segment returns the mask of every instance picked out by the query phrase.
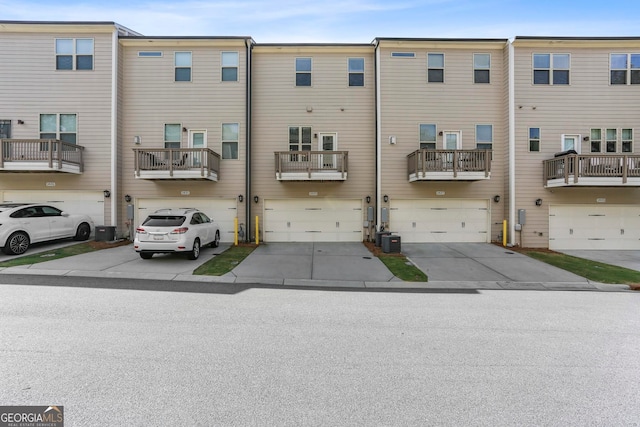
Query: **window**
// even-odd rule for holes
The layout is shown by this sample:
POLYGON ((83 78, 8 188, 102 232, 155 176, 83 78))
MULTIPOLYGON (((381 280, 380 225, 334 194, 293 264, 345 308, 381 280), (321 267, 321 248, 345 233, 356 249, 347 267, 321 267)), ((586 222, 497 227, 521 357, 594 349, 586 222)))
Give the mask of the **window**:
POLYGON ((311 127, 299 127, 289 127, 289 151, 311 151, 312 138, 311 127))
POLYGON ((478 149, 491 150, 492 148, 493 137, 492 132, 492 125, 486 125, 476 125, 476 148, 478 149))
POLYGON ((614 153, 617 152, 617 129, 606 129, 606 152, 614 153))
POLYGON ((640 54, 611 54, 610 59, 610 84, 613 85, 640 84, 640 54))
POLYGON ((539 152, 540 150, 540 128, 529 128, 529 151, 532 152, 539 152))
POLYGON ((191 81, 192 53, 190 52, 175 52, 174 64, 175 66, 175 80, 176 82, 180 81, 189 82, 191 81))
POLYGON ((533 80, 534 84, 554 85, 569 85, 570 60, 570 54, 533 54, 533 80))
POLYGON ((56 49, 56 70, 93 70, 94 39, 56 39, 55 47, 56 49))
POLYGON ((139 51, 138 54, 139 57, 162 57, 163 55, 163 53, 159 51, 139 51))
POLYGON ((419 129, 419 141, 420 149, 436 149, 436 137, 437 133, 435 124, 420 124, 419 129))
POLYGON ((580 154, 580 139, 579 135, 566 135, 562 134, 562 151, 567 151, 572 150, 580 154))
POLYGON ((11 120, 0 120, 0 139, 6 139, 11 138, 11 120))
POLYGON ((392 52, 391 55, 392 57, 409 58, 415 58, 415 53, 413 52, 392 52))
POLYGON ((239 125, 236 123, 223 123, 222 126, 222 159, 238 159, 239 131, 239 125))
POLYGON ((437 82, 441 83, 444 82, 444 54, 438 53, 428 53, 428 82, 431 83, 437 82))
POLYGON ((77 114, 41 114, 39 127, 40 139, 55 139, 72 144, 77 144, 77 114))
POLYGON ((164 148, 180 148, 181 144, 182 126, 181 124, 164 124, 164 148))
POLYGON ((348 74, 349 86, 364 86, 364 66, 365 62, 364 58, 348 58, 348 74))
POLYGON ((221 73, 222 77, 222 81, 238 81, 238 76, 239 56, 238 52, 222 52, 221 57, 222 70, 221 73))
POLYGON ((491 58, 490 54, 473 54, 474 66, 474 83, 490 83, 490 64, 491 58))
POLYGON ((633 144, 633 130, 631 129, 622 129, 621 135, 622 141, 622 152, 624 153, 628 153, 632 152, 633 144))
POLYGON ((600 129, 591 129, 590 134, 591 149, 589 150, 593 153, 600 153, 602 149, 602 130, 600 129))
POLYGON ((296 58, 295 64, 296 68, 296 86, 311 86, 312 58, 296 58))

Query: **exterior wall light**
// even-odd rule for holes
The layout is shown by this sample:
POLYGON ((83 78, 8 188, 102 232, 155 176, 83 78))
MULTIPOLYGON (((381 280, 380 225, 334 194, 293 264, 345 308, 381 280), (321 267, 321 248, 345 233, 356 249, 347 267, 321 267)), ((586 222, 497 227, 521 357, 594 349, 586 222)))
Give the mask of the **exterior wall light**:
POLYGON ((371 196, 366 196, 366 201, 368 205, 371 201, 371 196))
POLYGON ((385 195, 384 194, 383 199, 385 203, 389 201, 389 197, 388 195, 385 195))
POLYGON ((501 198, 500 195, 496 195, 493 197, 493 201, 496 203, 500 202, 501 198))
POLYGON ((127 203, 130 202, 131 202, 132 199, 130 195, 128 195, 128 194, 124 196, 124 198, 127 203))
POLYGON ((108 190, 103 190, 103 194, 105 198, 109 198, 111 195, 110 190, 106 189, 108 190))
POLYGON ((535 205, 537 206, 541 206, 542 204, 542 199, 538 198, 537 200, 536 198, 535 205))
POLYGON ((238 196, 238 200, 241 204, 242 203, 244 199, 243 196, 244 195, 240 195, 238 196))
POLYGON ((259 198, 256 194, 253 198, 254 202, 257 203, 259 202, 259 198))

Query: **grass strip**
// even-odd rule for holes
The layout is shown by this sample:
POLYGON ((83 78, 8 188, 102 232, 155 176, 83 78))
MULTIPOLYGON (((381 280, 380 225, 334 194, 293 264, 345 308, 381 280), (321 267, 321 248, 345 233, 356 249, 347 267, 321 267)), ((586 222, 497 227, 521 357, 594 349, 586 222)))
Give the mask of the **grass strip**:
POLYGON ((250 254, 255 250, 256 246, 241 245, 243 246, 232 246, 228 249, 200 266, 192 273, 195 275, 202 275, 221 276, 231 271, 239 264, 250 254))
POLYGON ((381 254, 377 256, 389 270, 395 276, 404 281, 411 282, 427 282, 428 278, 425 273, 420 270, 403 256, 386 256, 381 254))
POLYGON ((95 251, 100 249, 94 247, 87 242, 77 244, 56 249, 24 256, 6 261, 0 263, 0 267, 11 267, 25 265, 29 265, 54 260, 95 251))

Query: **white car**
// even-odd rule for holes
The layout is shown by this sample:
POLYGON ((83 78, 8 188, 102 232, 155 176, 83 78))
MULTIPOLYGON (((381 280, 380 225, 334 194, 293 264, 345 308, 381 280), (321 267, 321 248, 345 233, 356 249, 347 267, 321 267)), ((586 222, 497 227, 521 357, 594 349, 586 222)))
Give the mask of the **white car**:
POLYGON ((87 240, 94 229, 93 219, 86 215, 71 215, 53 206, 41 204, 11 203, 0 204, 0 244, 4 253, 8 255, 17 255, 25 253, 31 244, 35 243, 72 237, 76 240, 87 240))
POLYGON ((189 259, 194 260, 199 257, 201 247, 208 245, 212 247, 218 247, 220 240, 220 232, 218 224, 201 211, 191 208, 181 208, 179 209, 161 209, 149 215, 141 225, 137 227, 134 242, 134 248, 143 259, 150 259, 154 253, 186 253, 189 259))

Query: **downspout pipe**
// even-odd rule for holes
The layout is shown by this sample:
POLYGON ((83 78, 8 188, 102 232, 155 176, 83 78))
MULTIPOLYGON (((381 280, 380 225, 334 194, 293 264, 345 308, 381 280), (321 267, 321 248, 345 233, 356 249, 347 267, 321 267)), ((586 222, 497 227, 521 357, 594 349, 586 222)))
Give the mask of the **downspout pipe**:
POLYGON ((252 168, 251 163, 251 159, 252 117, 251 113, 252 105, 251 69, 253 44, 251 39, 245 39, 246 51, 246 100, 245 104, 246 114, 246 146, 245 153, 246 157, 245 178, 245 195, 244 199, 245 205, 245 229, 244 242, 250 241, 251 231, 251 202, 252 198, 251 173, 252 168))
POLYGON ((380 231, 381 223, 381 208, 382 210, 381 201, 381 161, 382 157, 381 152, 381 110, 380 65, 380 53, 379 40, 374 40, 375 48, 375 59, 374 63, 375 75, 375 102, 376 116, 375 120, 376 124, 376 223, 375 232, 380 231))
POLYGON ((119 83, 118 81, 119 51, 119 30, 117 25, 112 34, 112 73, 111 80, 112 84, 111 91, 111 161, 110 169, 111 171, 110 184, 110 190, 111 194, 110 199, 111 204, 110 209, 111 210, 110 223, 113 226, 117 226, 118 220, 118 181, 117 177, 118 173, 118 92, 119 83))
POLYGON ((516 147, 515 134, 515 74, 514 63, 515 63, 513 42, 509 39, 508 44, 509 65, 508 74, 508 85, 509 89, 508 102, 509 137, 508 148, 508 158, 509 172, 508 177, 509 193, 509 218, 508 222, 509 228, 509 247, 515 246, 516 190, 516 172, 515 151, 516 147))

